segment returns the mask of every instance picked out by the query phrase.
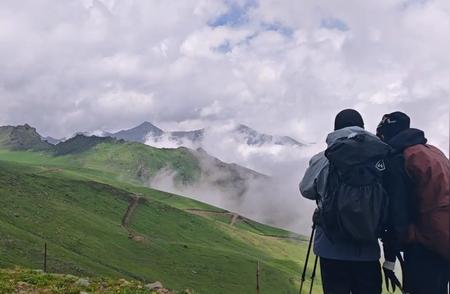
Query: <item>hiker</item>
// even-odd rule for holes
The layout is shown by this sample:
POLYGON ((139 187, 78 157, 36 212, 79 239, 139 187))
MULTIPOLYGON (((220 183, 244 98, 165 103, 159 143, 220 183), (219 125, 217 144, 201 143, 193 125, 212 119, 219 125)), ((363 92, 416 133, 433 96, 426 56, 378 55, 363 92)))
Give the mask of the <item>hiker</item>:
POLYGON ((346 109, 337 114, 334 125, 334 131, 327 136, 326 142, 328 146, 327 150, 316 155, 310 160, 309 166, 300 184, 300 191, 305 198, 317 201, 318 207, 314 213, 313 220, 316 230, 314 238, 314 253, 319 256, 323 288, 324 294, 380 294, 382 290, 382 280, 380 264, 380 251, 378 239, 384 227, 384 221, 387 217, 388 211, 388 197, 383 186, 383 178, 388 170, 383 160, 389 153, 391 148, 374 135, 364 130, 363 117, 354 109, 346 109))
POLYGON ((405 230, 398 230, 382 241, 386 260, 395 265, 395 258, 400 250, 404 250, 404 264, 403 268, 404 284, 404 292, 414 294, 442 294, 447 293, 449 277, 449 159, 437 148, 428 144, 423 131, 418 129, 410 128, 410 118, 403 112, 394 112, 384 115, 377 129, 377 135, 392 147, 394 152, 390 160, 391 164, 401 175, 401 179, 404 183, 405 191, 399 191, 395 198, 403 202, 398 205, 391 205, 392 213, 408 214, 409 227, 405 230))

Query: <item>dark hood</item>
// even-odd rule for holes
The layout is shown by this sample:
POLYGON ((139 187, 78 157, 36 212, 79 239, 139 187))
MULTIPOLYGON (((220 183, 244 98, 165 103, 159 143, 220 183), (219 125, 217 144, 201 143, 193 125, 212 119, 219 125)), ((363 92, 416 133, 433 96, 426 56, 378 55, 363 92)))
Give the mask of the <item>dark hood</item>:
POLYGON ((401 152, 408 147, 420 144, 425 144, 427 143, 427 139, 426 139, 423 131, 418 129, 410 128, 399 133, 388 141, 387 143, 396 150, 401 152))

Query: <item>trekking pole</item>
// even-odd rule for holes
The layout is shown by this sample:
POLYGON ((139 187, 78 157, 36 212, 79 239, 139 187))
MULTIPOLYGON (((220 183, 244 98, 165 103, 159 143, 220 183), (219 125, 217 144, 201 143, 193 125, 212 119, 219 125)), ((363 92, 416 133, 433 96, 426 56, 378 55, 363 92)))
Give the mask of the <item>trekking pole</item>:
POLYGON ((302 294, 303 284, 304 284, 307 267, 308 262, 313 238, 315 230, 315 224, 313 224, 312 229, 311 235, 309 241, 307 252, 307 255, 305 261, 301 278, 301 281, 299 294, 302 294))
POLYGON ((316 254, 315 259, 313 270, 311 277, 311 282, 310 287, 309 294, 312 294, 314 279, 315 279, 317 264, 318 260, 318 256, 316 254))

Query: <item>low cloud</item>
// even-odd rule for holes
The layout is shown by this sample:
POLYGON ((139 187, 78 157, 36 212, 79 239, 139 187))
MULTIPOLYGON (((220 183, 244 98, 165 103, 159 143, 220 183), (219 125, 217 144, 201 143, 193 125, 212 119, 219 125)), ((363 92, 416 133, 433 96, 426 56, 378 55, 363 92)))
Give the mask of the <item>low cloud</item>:
POLYGON ((182 195, 217 206, 263 223, 287 229, 295 232, 304 233, 311 227, 311 215, 316 203, 301 198, 298 188, 299 180, 304 171, 305 162, 297 161, 298 167, 289 169, 279 164, 280 172, 274 176, 268 179, 247 179, 245 183, 241 183, 245 188, 241 196, 236 196, 241 189, 236 189, 233 184, 226 187, 220 187, 212 183, 212 179, 221 177, 220 171, 213 167, 208 169, 211 174, 207 177, 201 178, 199 182, 189 185, 180 185, 175 179, 177 174, 170 170, 164 170, 157 174, 149 183, 151 187, 165 191, 182 195))
POLYGON ((162 147, 178 147, 180 143, 193 148, 202 148, 210 154, 227 162, 241 165, 270 176, 270 178, 246 178, 245 183, 233 182, 226 186, 218 186, 212 183, 217 182, 223 182, 222 179, 230 179, 229 174, 217 168, 209 158, 204 160, 200 159, 200 167, 206 172, 207 176, 203 175, 198 182, 187 186, 179 184, 175 181, 176 173, 169 170, 163 170, 150 181, 150 186, 162 190, 183 195, 218 206, 264 223, 303 233, 309 230, 311 217, 315 203, 301 197, 298 187, 299 182, 308 164, 309 158, 321 148, 321 144, 306 145, 302 147, 267 144, 259 146, 255 145, 248 145, 240 135, 234 132, 236 125, 232 123, 211 127, 205 130, 203 140, 194 144, 190 141, 177 141, 171 140, 169 134, 155 139, 150 137, 146 144, 162 147))

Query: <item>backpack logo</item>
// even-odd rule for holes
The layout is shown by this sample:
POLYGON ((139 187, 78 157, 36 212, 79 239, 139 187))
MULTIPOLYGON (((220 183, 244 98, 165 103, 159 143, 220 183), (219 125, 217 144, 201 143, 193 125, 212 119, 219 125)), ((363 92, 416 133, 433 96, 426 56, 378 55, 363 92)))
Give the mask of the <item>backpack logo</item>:
POLYGON ((383 160, 379 160, 376 164, 375 166, 377 170, 381 171, 385 171, 386 169, 386 168, 385 164, 383 160))

